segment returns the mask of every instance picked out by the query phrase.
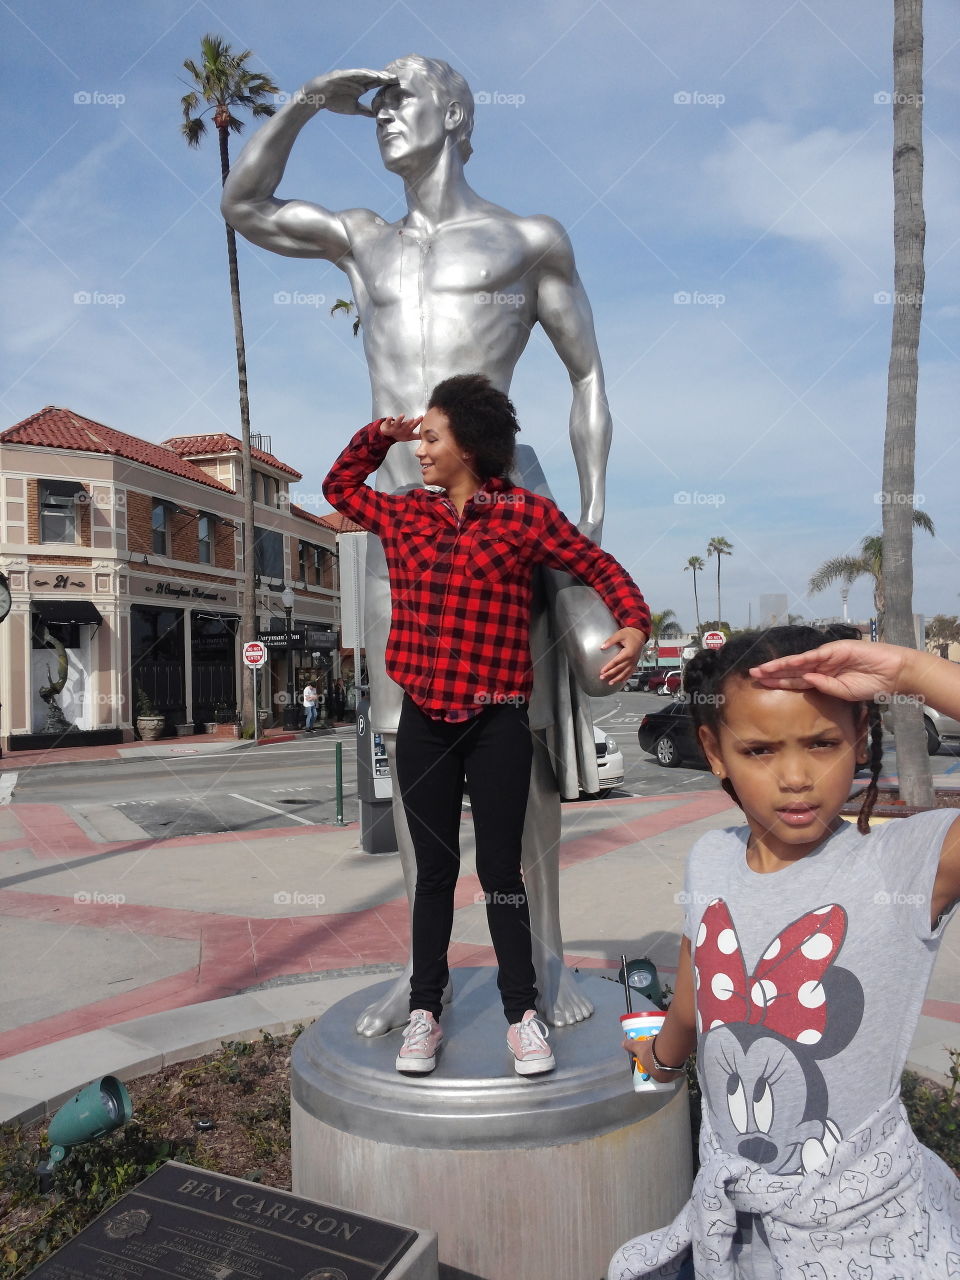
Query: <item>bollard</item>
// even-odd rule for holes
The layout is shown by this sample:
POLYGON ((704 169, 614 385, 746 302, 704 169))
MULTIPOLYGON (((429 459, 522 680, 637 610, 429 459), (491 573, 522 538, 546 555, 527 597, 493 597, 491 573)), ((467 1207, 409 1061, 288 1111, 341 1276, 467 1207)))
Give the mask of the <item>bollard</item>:
POLYGON ((341 826, 345 825, 343 814, 343 780, 342 757, 342 742, 337 741, 335 749, 335 780, 336 802, 336 825, 341 826))

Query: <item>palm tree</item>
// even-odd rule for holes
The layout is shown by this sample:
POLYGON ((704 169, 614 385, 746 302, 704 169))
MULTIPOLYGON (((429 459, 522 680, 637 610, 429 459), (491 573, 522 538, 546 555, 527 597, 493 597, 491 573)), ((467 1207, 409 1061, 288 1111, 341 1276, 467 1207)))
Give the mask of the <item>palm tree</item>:
POLYGON ((717 555, 717 608, 718 628, 722 617, 720 587, 720 578, 721 558, 725 555, 731 555, 734 548, 725 537, 716 536, 709 541, 707 549, 708 556, 717 555))
POLYGON ((693 583, 698 639, 701 634, 701 627, 697 589, 696 582, 696 574, 703 571, 705 567, 705 562, 700 556, 694 555, 689 558, 687 563, 684 567, 684 571, 692 571, 693 577, 692 579, 693 583))
POLYGON ((666 609, 657 613, 651 613, 650 632, 646 648, 652 648, 655 658, 655 666, 659 668, 659 644, 661 635, 669 623, 677 618, 674 610, 666 609))
MULTIPOLYGON (((236 54, 220 37, 208 34, 202 38, 200 66, 188 59, 182 64, 197 85, 181 98, 183 115, 182 132, 189 146, 197 148, 206 132, 205 113, 212 110, 214 127, 218 130, 222 184, 230 173, 228 135, 243 130, 244 122, 232 113, 234 107, 248 108, 254 118, 274 115, 275 107, 263 101, 265 95, 278 93, 277 87, 266 75, 250 71, 244 64, 252 55, 249 49, 236 54)), ((243 586, 242 639, 248 641, 256 639, 255 559, 255 539, 249 403, 235 232, 231 226, 225 223, 238 374, 241 427, 241 465, 243 496, 243 586)), ((248 732, 256 715, 252 669, 245 668, 243 691, 244 727, 248 732)))
MULTIPOLYGON (((894 0, 893 87, 894 289, 883 464, 883 540, 886 565, 886 635, 890 642, 914 648, 913 605, 913 536, 910 515, 914 514, 916 419, 918 380, 918 355, 925 276, 924 265, 925 220, 923 203, 922 74, 923 35, 922 0, 894 0)), ((932 807, 934 801, 926 738, 920 708, 897 700, 892 708, 901 798, 909 805, 932 807)))
MULTIPOLYGON (((848 586, 861 577, 867 576, 873 579, 874 612, 877 620, 877 634, 880 639, 889 638, 886 617, 887 576, 883 571, 883 538, 879 535, 868 535, 861 540, 859 554, 834 557, 823 564, 810 579, 808 590, 810 594, 818 593, 839 580, 848 586)), ((932 519, 926 512, 913 510, 913 524, 934 536, 935 528, 932 519)))

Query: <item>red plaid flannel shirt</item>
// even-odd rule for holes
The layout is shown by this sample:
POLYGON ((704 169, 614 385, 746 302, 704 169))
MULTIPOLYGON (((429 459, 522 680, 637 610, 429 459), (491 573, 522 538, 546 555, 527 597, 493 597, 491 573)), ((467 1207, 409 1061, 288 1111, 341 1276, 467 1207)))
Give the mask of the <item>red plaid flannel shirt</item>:
POLYGON ((398 496, 373 490, 363 480, 381 465, 393 441, 379 430, 381 419, 361 429, 335 462, 322 488, 330 505, 382 539, 391 587, 392 620, 386 653, 387 672, 431 718, 463 718, 491 704, 528 702, 534 684, 529 639, 533 591, 532 566, 539 563, 567 572, 596 589, 620 626, 650 631, 650 612, 639 590, 619 563, 582 534, 548 499, 497 478, 488 480, 466 504, 460 518, 445 495, 421 488, 398 496))

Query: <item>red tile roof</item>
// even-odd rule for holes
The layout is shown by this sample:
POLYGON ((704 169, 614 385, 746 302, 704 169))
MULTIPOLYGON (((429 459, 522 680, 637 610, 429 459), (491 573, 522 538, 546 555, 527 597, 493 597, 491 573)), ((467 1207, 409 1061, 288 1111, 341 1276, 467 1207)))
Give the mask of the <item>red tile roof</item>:
MULTIPOLYGON (((164 445, 172 449, 183 457, 191 458, 208 457, 231 453, 239 453, 242 448, 241 440, 227 433, 175 437, 166 441, 164 445)), ((251 455, 254 459, 288 474, 298 479, 302 479, 302 474, 279 460, 273 455, 256 448, 251 448, 251 455)))
POLYGON ((47 407, 0 433, 0 443, 32 445, 49 448, 74 450, 119 457, 200 483, 223 492, 233 493, 231 489, 207 474, 167 446, 154 444, 75 413, 71 410, 54 406, 47 407))
POLYGON ((340 533, 366 532, 363 528, 348 517, 336 511, 312 519, 340 533))

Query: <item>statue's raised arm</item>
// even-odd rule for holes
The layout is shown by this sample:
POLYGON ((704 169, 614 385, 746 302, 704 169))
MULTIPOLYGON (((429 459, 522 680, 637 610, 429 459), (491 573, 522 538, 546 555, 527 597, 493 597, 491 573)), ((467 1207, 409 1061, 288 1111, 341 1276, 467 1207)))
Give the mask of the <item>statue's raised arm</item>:
POLYGON ((231 168, 222 194, 221 211, 230 225, 253 244, 286 256, 325 258, 338 263, 351 252, 350 223, 359 216, 375 217, 365 211, 334 212, 306 200, 280 200, 275 194, 294 143, 302 128, 321 110, 330 110, 340 114, 372 116, 374 112, 359 100, 368 91, 395 83, 397 77, 389 72, 367 69, 329 71, 307 82, 248 142, 231 168))

